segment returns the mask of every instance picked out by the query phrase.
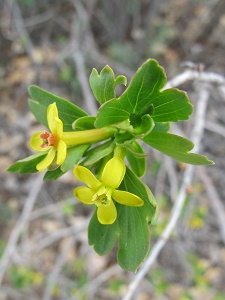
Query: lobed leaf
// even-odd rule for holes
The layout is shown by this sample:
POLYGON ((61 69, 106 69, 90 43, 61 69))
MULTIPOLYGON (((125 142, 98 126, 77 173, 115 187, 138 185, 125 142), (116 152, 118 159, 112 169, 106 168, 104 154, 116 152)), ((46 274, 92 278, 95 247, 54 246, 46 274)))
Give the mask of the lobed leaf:
POLYGON ((113 70, 107 65, 101 71, 99 75, 98 72, 95 68, 93 69, 89 79, 91 88, 96 99, 100 104, 102 104, 111 99, 116 97, 115 89, 118 84, 121 84, 126 85, 126 77, 121 75, 119 76, 115 79, 113 70))
POLYGON ((164 69, 158 65, 158 62, 152 59, 149 59, 140 67, 132 79, 128 87, 122 95, 117 99, 113 99, 106 102, 101 106, 98 112, 95 124, 96 127, 102 127, 114 124, 118 122, 121 122, 129 118, 131 114, 138 114, 144 113, 147 107, 152 104, 154 108, 153 112, 151 116, 155 122, 166 122, 182 120, 187 120, 192 112, 192 107, 186 94, 178 89, 168 89, 164 91, 161 91, 166 82, 166 77, 164 69))

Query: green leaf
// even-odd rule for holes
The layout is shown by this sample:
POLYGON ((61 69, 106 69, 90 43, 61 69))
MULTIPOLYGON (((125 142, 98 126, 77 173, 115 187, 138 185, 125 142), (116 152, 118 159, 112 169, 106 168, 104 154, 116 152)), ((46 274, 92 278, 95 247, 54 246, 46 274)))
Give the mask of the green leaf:
POLYGON ((169 131, 170 129, 170 123, 166 122, 168 123, 159 122, 155 122, 155 125, 153 129, 152 128, 152 133, 155 132, 165 132, 165 133, 169 131))
POLYGON ((119 98, 108 101, 101 106, 97 115, 95 126, 98 127, 102 127, 121 122, 129 118, 131 114, 144 114, 145 110, 152 104, 154 108, 153 112, 151 116, 155 122, 168 122, 188 119, 192 111, 192 107, 186 94, 183 92, 176 89, 170 89, 160 92, 166 81, 166 77, 164 69, 153 59, 149 59, 140 67, 132 79, 129 86, 119 98))
POLYGON ((73 122, 72 127, 73 130, 86 130, 93 129, 95 128, 94 124, 96 119, 96 117, 92 116, 86 116, 79 118, 73 122))
POLYGON ((155 99, 152 99, 151 102, 152 103, 154 107, 154 111, 152 115, 152 119, 153 118, 155 122, 176 122, 180 120, 188 120, 193 110, 193 107, 188 98, 186 92, 181 91, 175 88, 171 88, 159 93, 158 97, 155 97, 155 99))
POLYGON ((59 118, 62 120, 64 127, 64 131, 72 131, 72 123, 77 119, 84 116, 87 116, 87 113, 80 108, 70 102, 36 86, 30 86, 28 90, 29 94, 34 99, 29 99, 29 105, 30 109, 38 121, 44 125, 44 126, 48 127, 46 112, 49 105, 55 102, 57 106, 59 114, 59 118))
POLYGON ((112 153, 115 147, 115 143, 111 140, 107 142, 93 148, 86 152, 85 156, 87 156, 88 157, 84 160, 82 164, 85 166, 89 166, 99 161, 104 157, 112 153))
POLYGON ((115 89, 118 84, 121 84, 126 85, 126 77, 121 75, 119 76, 115 79, 113 70, 108 66, 105 66, 101 71, 99 75, 98 72, 95 68, 93 69, 89 79, 91 88, 98 102, 101 104, 105 103, 106 101, 116 97, 115 89))
POLYGON ((150 133, 153 129, 155 125, 155 124, 151 116, 147 114, 148 115, 144 115, 140 118, 140 122, 135 125, 137 126, 134 126, 134 133, 136 136, 137 137, 142 137, 150 133))
POLYGON ((95 251, 100 255, 103 255, 110 251, 115 245, 117 237, 119 237, 118 250, 117 254, 118 262, 123 269, 129 270, 135 272, 139 266, 145 259, 149 251, 150 241, 149 224, 155 224, 158 217, 158 208, 154 197, 148 187, 140 181, 136 175, 135 175, 128 167, 120 189, 129 191, 141 197, 144 201, 144 205, 141 207, 129 207, 115 203, 116 205, 118 214, 117 219, 112 225, 103 225, 98 222, 96 210, 89 224, 88 233, 89 244, 94 246, 95 251))
POLYGON ((97 216, 97 208, 89 224, 88 231, 88 237, 89 245, 93 245, 95 250, 99 255, 103 255, 109 252, 114 246, 116 242, 118 235, 118 225, 116 220, 112 225, 103 225, 98 221, 97 216))
POLYGON ((156 132, 151 132, 151 133, 143 138, 143 141, 154 148, 158 150, 164 154, 169 156, 181 162, 182 162, 195 165, 211 165, 215 163, 206 157, 202 155, 191 153, 189 152, 194 148, 194 144, 190 141, 182 137, 168 133, 156 132))
POLYGON ((78 163, 83 156, 86 151, 90 146, 89 144, 85 144, 83 145, 75 146, 67 149, 67 155, 65 160, 61 166, 61 170, 64 172, 66 172, 70 170, 74 165, 78 163))
POLYGON ((45 175, 43 179, 46 181, 49 180, 55 180, 62 176, 63 175, 72 168, 73 168, 75 164, 77 164, 82 157, 85 152, 90 146, 91 145, 85 144, 83 145, 82 145, 71 147, 67 149, 67 155, 65 160, 64 163, 56 168, 52 169, 49 168, 45 175))
POLYGON ((134 137, 133 133, 132 133, 128 131, 123 131, 121 132, 115 133, 115 140, 117 145, 123 145, 123 146, 127 144, 131 144, 133 141, 134 137))
POLYGON ((57 168, 52 170, 50 169, 46 172, 43 179, 44 181, 51 180, 55 180, 62 176, 62 175, 66 173, 62 171, 60 167, 60 166, 58 167, 57 168))
POLYGON ((140 144, 135 141, 129 146, 131 147, 127 148, 126 155, 127 158, 131 168, 134 173, 139 177, 143 176, 145 174, 146 168, 146 157, 145 159, 146 154, 145 154, 143 149, 140 144), (142 156, 139 155, 141 154, 142 156))
POLYGON ((34 173, 39 171, 36 169, 36 165, 41 161, 42 161, 47 154, 46 152, 42 153, 38 153, 25 158, 21 160, 19 160, 8 168, 7 171, 10 172, 18 172, 21 174, 34 173))
POLYGON ((120 189, 124 190, 124 189, 137 195, 144 200, 144 205, 141 207, 129 207, 116 203, 118 214, 117 220, 120 232, 117 257, 120 265, 123 269, 129 270, 135 272, 139 266, 145 259, 149 251, 150 243, 150 238, 149 223, 154 224, 158 217, 158 209, 156 201, 154 197, 148 187, 140 181, 136 175, 128 168, 127 169, 125 176, 120 189))

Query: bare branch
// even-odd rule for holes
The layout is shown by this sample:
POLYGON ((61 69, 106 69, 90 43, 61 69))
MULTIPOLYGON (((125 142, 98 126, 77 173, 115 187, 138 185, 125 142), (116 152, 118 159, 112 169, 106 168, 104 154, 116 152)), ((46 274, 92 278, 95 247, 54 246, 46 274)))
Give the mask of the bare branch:
MULTIPOLYGON (((79 289, 79 299, 87 293, 91 293, 92 295, 93 296, 96 291, 102 283, 107 281, 109 279, 114 275, 119 273, 122 272, 121 268, 117 264, 110 267, 103 272, 102 272, 96 277, 91 281, 90 281, 79 289)), ((75 300, 77 299, 77 295, 75 296, 70 298, 69 300, 75 300)))
POLYGON ((187 82, 188 81, 192 81, 196 80, 200 82, 202 82, 214 84, 218 85, 223 86, 225 87, 225 79, 222 75, 211 72, 201 72, 193 70, 187 70, 182 73, 176 76, 171 80, 168 81, 164 88, 164 89, 168 89, 168 88, 180 86, 182 84, 187 82))
MULTIPOLYGON (((43 216, 47 214, 54 214, 60 212, 58 211, 62 211, 63 207, 65 204, 65 200, 59 202, 58 203, 50 204, 46 206, 40 208, 33 211, 30 216, 30 221, 32 221, 43 216)), ((66 201, 66 204, 72 205, 76 205, 78 203, 75 198, 70 198, 70 199, 66 201)))
POLYGON ((83 36, 85 36, 85 33, 88 26, 88 15, 83 5, 80 1, 76 1, 73 3, 77 11, 77 16, 78 17, 74 16, 74 20, 72 24, 71 30, 71 34, 70 43, 72 47, 73 51, 71 55, 76 67, 77 71, 77 75, 82 91, 87 110, 93 115, 95 115, 97 110, 97 106, 89 85, 89 82, 85 72, 85 60, 81 50, 83 42, 83 36), (80 24, 82 24, 82 28, 80 28, 80 24))
MULTIPOLYGON (((145 262, 140 268, 137 274, 134 279, 130 284, 128 288, 128 291, 122 300, 130 300, 144 277, 154 263, 157 259, 161 251, 166 244, 176 225, 179 219, 186 197, 186 191, 188 186, 191 182, 193 176, 194 166, 188 165, 184 173, 183 180, 177 197, 171 214, 171 217, 166 227, 162 233, 160 237, 154 246, 149 256, 145 262)), ((209 94, 208 87, 205 85, 198 89, 201 92, 199 96, 199 100, 196 105, 196 111, 194 127, 192 133, 192 139, 195 144, 195 152, 197 153, 199 150, 200 142, 203 134, 205 118, 206 111, 209 94)))
POLYGON ((210 121, 206 121, 205 128, 222 136, 225 137, 225 127, 221 125, 210 121))
POLYGON ((42 178, 43 180, 43 174, 39 174, 36 178, 37 179, 33 180, 31 184, 29 193, 25 201, 24 207, 22 212, 12 231, 6 248, 3 254, 2 258, 0 262, 0 286, 2 281, 10 259, 16 249, 16 245, 20 236, 20 235, 27 223, 29 219, 32 210, 36 201, 38 194, 40 191, 43 183, 42 178))
POLYGON ((210 203, 213 210, 217 218, 216 218, 223 241, 224 245, 225 243, 225 209, 223 203, 222 205, 222 200, 221 200, 213 183, 209 176, 208 176, 206 168, 202 167, 198 167, 197 171, 200 178, 204 184, 206 190, 208 194, 211 199, 210 203))
POLYGON ((51 300, 52 298, 52 292, 54 287, 56 283, 60 273, 65 263, 68 253, 73 246, 77 238, 77 236, 72 236, 71 238, 65 246, 61 253, 58 257, 54 266, 48 278, 48 283, 44 292, 43 299, 44 300, 51 300))
POLYGON ((47 247, 51 246, 51 245, 59 240, 68 236, 78 235, 78 234, 87 229, 89 221, 89 218, 86 218, 83 224, 80 225, 75 228, 74 226, 64 228, 55 232, 50 235, 48 235, 42 239, 36 242, 34 246, 31 249, 31 251, 38 252, 47 247))

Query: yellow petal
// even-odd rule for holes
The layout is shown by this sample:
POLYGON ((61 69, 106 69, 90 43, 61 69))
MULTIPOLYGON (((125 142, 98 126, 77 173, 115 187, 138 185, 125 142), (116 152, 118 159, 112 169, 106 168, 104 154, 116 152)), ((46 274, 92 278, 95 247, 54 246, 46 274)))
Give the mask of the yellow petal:
POLYGON ((118 157, 114 157, 108 161, 104 168, 102 175, 102 181, 104 184, 113 188, 118 188, 122 181, 124 177, 126 171, 126 167, 122 159, 118 157))
POLYGON ((121 204, 129 206, 141 206, 145 203, 144 202, 141 198, 136 195, 126 191, 114 190, 112 196, 115 201, 121 204))
POLYGON ((65 143, 61 140, 58 142, 57 149, 57 158, 56 163, 59 165, 61 165, 65 160, 67 152, 67 148, 65 143))
POLYGON ((36 166, 37 170, 41 172, 42 171, 50 165, 53 161, 56 153, 56 149, 53 147, 52 146, 46 157, 36 166))
POLYGON ((59 138, 62 136, 63 132, 63 122, 57 117, 55 117, 56 131, 57 132, 54 132, 57 136, 59 138))
POLYGON ((49 105, 47 109, 47 119, 49 128, 52 133, 56 133, 57 131, 56 118, 58 118, 58 112, 57 107, 55 101, 54 103, 49 105))
POLYGON ((92 198, 94 194, 94 192, 90 189, 86 187, 82 186, 80 187, 79 187, 74 190, 74 194, 77 199, 83 203, 88 204, 94 204, 93 200, 92 202, 92 198))
POLYGON ((43 148, 39 147, 43 144, 43 140, 40 137, 40 135, 44 132, 38 132, 34 133, 31 137, 30 142, 30 146, 33 150, 40 151, 46 151, 50 149, 50 146, 44 147, 46 148, 43 148))
POLYGON ((114 223, 117 217, 117 213, 116 208, 112 200, 111 203, 109 206, 99 206, 97 209, 97 216, 100 223, 103 224, 107 225, 112 224, 114 223))
POLYGON ((80 181, 84 183, 90 188, 96 190, 101 184, 92 173, 91 171, 86 168, 82 166, 78 166, 76 167, 75 167, 73 172, 76 178, 80 181))

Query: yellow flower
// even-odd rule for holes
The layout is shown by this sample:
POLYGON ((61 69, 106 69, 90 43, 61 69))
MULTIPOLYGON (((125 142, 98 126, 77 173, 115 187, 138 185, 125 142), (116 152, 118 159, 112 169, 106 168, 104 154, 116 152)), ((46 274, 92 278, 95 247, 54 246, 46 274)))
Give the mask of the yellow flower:
POLYGON ((74 190, 74 195, 82 202, 86 204, 95 204, 97 207, 97 215, 98 219, 101 224, 112 224, 116 220, 117 214, 116 208, 113 200, 121 204, 129 206, 141 206, 144 204, 143 200, 139 197, 129 192, 125 191, 117 190, 121 183, 124 177, 126 171, 126 167, 122 159, 118 157, 114 157, 108 161, 103 170, 101 182, 93 175, 91 171, 86 168, 82 166, 78 166, 74 168, 74 174, 78 180, 86 184, 88 187, 83 186, 79 187, 74 190))
POLYGON ((38 171, 42 171, 49 166, 50 166, 56 155, 56 162, 59 166, 64 162, 67 152, 67 148, 66 143, 62 140, 63 130, 63 122, 59 119, 58 114, 56 103, 53 103, 48 106, 47 112, 47 116, 48 126, 51 132, 47 131, 37 132, 32 135, 30 141, 30 147, 37 151, 48 151, 47 156, 39 163, 38 163, 36 167, 38 171))
POLYGON ((59 119, 58 114, 58 110, 55 102, 49 105, 47 109, 47 117, 48 125, 50 132, 46 130, 34 133, 31 137, 30 142, 30 147, 37 151, 48 151, 47 155, 36 167, 38 171, 42 171, 46 168, 50 166, 56 155, 56 162, 59 166, 65 161, 67 153, 67 146, 74 146, 84 144, 89 144, 97 142, 113 137, 117 130, 114 126, 110 126, 102 128, 88 130, 67 132, 63 132, 63 122, 59 119))

